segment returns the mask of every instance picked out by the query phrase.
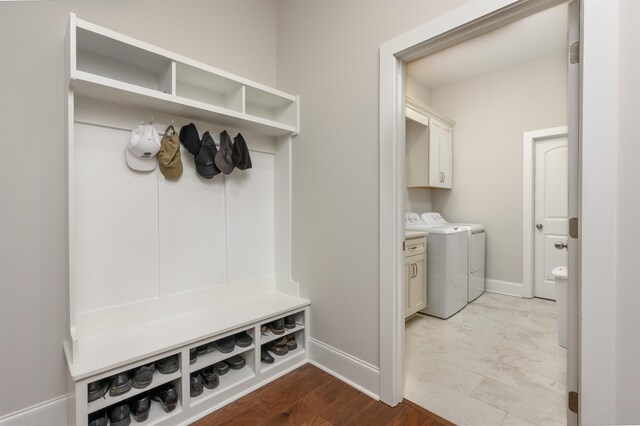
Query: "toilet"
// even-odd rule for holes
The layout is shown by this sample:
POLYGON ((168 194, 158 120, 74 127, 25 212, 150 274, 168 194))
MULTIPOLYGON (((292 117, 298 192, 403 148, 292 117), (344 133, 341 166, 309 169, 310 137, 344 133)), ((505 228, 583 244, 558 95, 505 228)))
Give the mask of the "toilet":
POLYGON ((567 333, 568 311, 568 291, 567 266, 558 266, 551 271, 555 279, 556 311, 559 345, 564 348, 567 348, 567 333))

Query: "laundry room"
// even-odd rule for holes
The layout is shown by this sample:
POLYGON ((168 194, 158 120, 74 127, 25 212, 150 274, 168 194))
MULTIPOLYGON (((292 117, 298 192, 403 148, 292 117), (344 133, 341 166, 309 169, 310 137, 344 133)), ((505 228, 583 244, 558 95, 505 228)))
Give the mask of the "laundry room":
POLYGON ((563 424, 566 420, 566 324, 562 327, 566 297, 559 296, 554 274, 567 264, 568 221, 567 216, 567 38, 568 6, 564 4, 408 63, 405 82, 405 147, 406 151, 405 236, 404 250, 406 303, 405 398, 458 424, 499 424, 501 418, 533 424, 563 424))

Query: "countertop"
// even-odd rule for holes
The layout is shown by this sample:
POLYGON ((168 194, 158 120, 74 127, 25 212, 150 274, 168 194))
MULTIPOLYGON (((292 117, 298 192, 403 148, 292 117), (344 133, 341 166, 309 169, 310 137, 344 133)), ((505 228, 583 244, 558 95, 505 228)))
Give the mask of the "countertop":
POLYGON ((428 232, 424 231, 418 231, 410 230, 406 230, 405 233, 405 239, 410 238, 416 237, 427 236, 428 234, 428 232))

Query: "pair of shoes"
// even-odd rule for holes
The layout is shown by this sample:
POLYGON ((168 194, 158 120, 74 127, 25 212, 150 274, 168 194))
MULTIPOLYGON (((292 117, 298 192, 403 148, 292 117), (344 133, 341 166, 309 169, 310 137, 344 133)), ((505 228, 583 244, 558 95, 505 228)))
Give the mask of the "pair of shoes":
POLYGON ((177 371, 179 367, 178 354, 156 361, 156 365, 158 370, 161 374, 171 374, 177 371))
POLYGON ((233 351, 235 347, 235 344, 233 336, 228 336, 223 338, 222 338, 212 342, 214 347, 219 351, 223 353, 229 353, 233 351))
POLYGON ((296 326, 295 315, 289 315, 284 318, 284 325, 286 329, 294 329, 296 326))
POLYGON ((109 380, 99 380, 101 381, 96 381, 88 384, 88 402, 91 402, 101 398, 106 394, 109 388, 109 380))
POLYGON ((269 328, 273 334, 279 335, 284 334, 285 331, 284 318, 280 318, 280 319, 273 321, 269 324, 269 328))
POLYGON ((106 411, 107 410, 103 409, 96 412, 90 414, 88 418, 88 426, 107 426, 109 421, 107 415, 106 411))
POLYGON ((149 363, 151 364, 144 365, 137 368, 134 371, 132 379, 132 386, 137 389, 145 388, 151 384, 153 380, 153 375, 155 371, 155 363, 149 363))
POLYGON ((284 337, 280 339, 274 341, 267 344, 267 349, 276 355, 281 356, 286 355, 290 351, 297 349, 297 343, 293 334, 284 337))
POLYGON ((199 370, 190 374, 190 397, 196 397, 202 394, 204 389, 203 384, 203 379, 201 376, 199 370))
POLYGON ((224 363, 228 365, 229 368, 234 370, 238 370, 242 368, 246 365, 246 361, 245 360, 242 356, 238 355, 235 355, 223 361, 224 363))
POLYGON ((248 331, 244 331, 237 333, 232 336, 236 346, 243 347, 249 347, 253 342, 253 338, 246 332, 248 331))
POLYGON ((174 384, 170 382, 159 387, 155 389, 151 395, 151 399, 155 401, 160 402, 164 411, 168 413, 172 411, 176 408, 178 400, 178 395, 177 390, 174 384))
POLYGON ((131 390, 133 386, 133 382, 128 372, 123 372, 115 375, 109 378, 110 385, 109 390, 109 396, 117 396, 126 393, 131 390))
MULTIPOLYGON (((296 326, 295 315, 289 315, 285 317, 275 320, 268 324, 268 326, 272 333, 279 335, 284 333, 286 329, 294 329, 296 326)), ((266 328, 264 324, 261 328, 262 332, 266 332, 266 328)))
POLYGON ((216 388, 219 384, 219 373, 213 364, 199 371, 203 381, 204 386, 208 389, 212 389, 216 388))
POLYGON ((223 361, 221 361, 214 364, 213 365, 213 366, 216 370, 220 376, 226 374, 229 370, 230 369, 229 364, 223 361))
POLYGON ((149 394, 145 392, 130 399, 128 403, 131 414, 137 422, 143 422, 147 420, 149 415, 150 410, 151 400, 149 394))
POLYGON ((276 355, 281 356, 286 355, 289 351, 287 343, 288 341, 286 337, 284 337, 281 339, 275 340, 267 344, 267 349, 276 355))
POLYGON ((109 419, 111 426, 128 426, 131 422, 130 409, 128 404, 125 401, 121 403, 108 409, 109 419))

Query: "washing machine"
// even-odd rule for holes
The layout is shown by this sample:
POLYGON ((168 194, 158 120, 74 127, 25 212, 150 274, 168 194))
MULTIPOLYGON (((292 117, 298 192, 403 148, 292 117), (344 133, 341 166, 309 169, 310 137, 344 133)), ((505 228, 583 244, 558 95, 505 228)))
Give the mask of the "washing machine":
POLYGON ((469 242, 467 228, 451 225, 432 225, 425 223, 417 213, 407 213, 405 228, 409 230, 427 231, 427 307, 419 312, 445 319, 448 318, 462 309, 466 306, 468 297, 468 264, 469 242))
POLYGON ((427 224, 435 226, 441 226, 448 225, 464 227, 467 231, 469 241, 468 245, 469 249, 468 260, 469 260, 468 273, 468 302, 472 302, 485 292, 485 230, 483 225, 479 224, 455 223, 448 223, 438 212, 428 212, 420 215, 421 219, 427 224))

